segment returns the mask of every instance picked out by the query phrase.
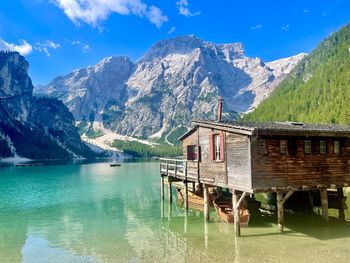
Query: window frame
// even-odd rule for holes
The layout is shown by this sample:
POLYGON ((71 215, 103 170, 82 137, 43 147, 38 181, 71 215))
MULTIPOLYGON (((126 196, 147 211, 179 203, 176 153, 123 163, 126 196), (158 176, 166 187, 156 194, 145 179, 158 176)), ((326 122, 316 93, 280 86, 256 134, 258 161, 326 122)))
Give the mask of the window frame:
POLYGON ((187 153, 186 160, 191 161, 198 161, 198 156, 199 156, 198 152, 198 148, 197 145, 187 145, 187 153))
POLYGON ((333 153, 336 154, 341 154, 341 145, 340 140, 333 140, 333 153))
POLYGON ((284 139, 280 139, 282 140, 279 140, 279 150, 280 154, 287 155, 288 153, 288 140, 284 139))
POLYGON ((220 134, 213 134, 213 144, 214 148, 213 146, 214 156, 214 161, 221 161, 221 157, 220 159, 221 153, 221 141, 220 134))
POLYGON ((326 155, 327 153, 327 141, 325 140, 320 140, 319 143, 319 153, 323 155, 326 155), (324 148, 324 152, 321 150, 324 148), (324 147, 322 145, 324 142, 324 147))
POLYGON ((304 154, 308 155, 312 154, 312 141, 310 140, 304 140, 304 154))

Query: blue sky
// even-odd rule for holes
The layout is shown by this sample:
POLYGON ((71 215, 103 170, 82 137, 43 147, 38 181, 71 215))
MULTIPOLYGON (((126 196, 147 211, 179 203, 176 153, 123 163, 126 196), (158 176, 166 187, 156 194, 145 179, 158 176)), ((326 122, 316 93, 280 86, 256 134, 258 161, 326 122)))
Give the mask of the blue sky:
POLYGON ((156 41, 180 35, 193 34, 205 40, 220 43, 243 42, 247 56, 260 57, 267 61, 289 56, 302 52, 309 52, 316 47, 318 42, 350 21, 350 0, 296 0, 292 1, 234 0, 71 0, 10 0, 0 2, 0 49, 15 49, 24 54, 30 63, 30 73, 34 84, 45 84, 56 76, 68 73, 75 69, 95 64, 104 57, 114 55, 126 55, 135 61, 156 41))

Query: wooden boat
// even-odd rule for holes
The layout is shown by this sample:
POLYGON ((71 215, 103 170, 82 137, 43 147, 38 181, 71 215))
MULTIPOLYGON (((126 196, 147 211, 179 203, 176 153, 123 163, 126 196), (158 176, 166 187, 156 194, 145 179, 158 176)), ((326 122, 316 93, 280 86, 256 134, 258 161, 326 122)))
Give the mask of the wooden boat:
MULTIPOLYGON (((204 199, 203 194, 196 194, 192 192, 188 191, 188 206, 196 209, 203 210, 204 206, 204 199)), ((178 199, 182 202, 184 202, 184 194, 183 189, 179 188, 175 188, 177 189, 178 199)), ((209 206, 213 206, 213 200, 214 200, 216 196, 215 195, 210 193, 209 196, 209 206)))
MULTIPOLYGON (((234 217, 232 209, 232 205, 231 200, 226 199, 222 196, 218 196, 213 202, 213 204, 219 218, 223 221, 230 224, 234 223, 234 217)), ((240 223, 241 226, 247 226, 249 222, 250 216, 249 210, 244 208, 240 208, 242 209, 239 209, 240 223)))
POLYGON ((121 166, 121 164, 116 162, 112 162, 114 163, 110 163, 110 167, 114 167, 121 166))

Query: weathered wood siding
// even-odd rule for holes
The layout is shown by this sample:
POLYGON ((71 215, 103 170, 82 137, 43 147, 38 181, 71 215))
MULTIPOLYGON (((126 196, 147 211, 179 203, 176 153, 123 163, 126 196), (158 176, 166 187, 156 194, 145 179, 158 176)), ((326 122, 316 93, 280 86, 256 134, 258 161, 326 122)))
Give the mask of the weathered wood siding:
POLYGON ((200 178, 203 182, 206 181, 213 184, 221 185, 226 183, 226 155, 224 161, 216 161, 210 160, 209 143, 209 138, 211 134, 211 130, 215 134, 221 132, 218 130, 212 130, 208 128, 199 127, 199 139, 201 150, 200 174, 200 178))
POLYGON ((350 184, 350 140, 343 138, 339 139, 335 138, 304 138, 300 137, 296 138, 291 137, 287 138, 269 137, 264 137, 252 142, 251 152, 252 154, 252 172, 253 188, 257 189, 277 187, 299 187, 308 186, 306 187, 329 186, 332 184, 339 185, 346 183, 350 184), (285 139, 289 141, 296 140, 296 153, 294 157, 289 154, 280 154, 280 139, 285 139), (333 154, 333 140, 341 140, 341 154, 333 154), (304 154, 304 140, 312 140, 312 154, 304 154), (319 143, 320 140, 325 140, 327 145, 327 154, 320 154, 319 143))
POLYGON ((228 182, 229 187, 236 190, 251 191, 252 187, 251 174, 250 145, 250 138, 245 135, 239 135, 231 133, 226 133, 226 142, 227 160, 228 182))
MULTIPOLYGON (((182 141, 183 149, 183 159, 186 160, 187 160, 187 146, 190 145, 197 145, 197 131, 196 131, 187 137, 182 141)), ((198 167, 197 160, 188 160, 187 163, 187 173, 188 177, 195 178, 197 178, 198 175, 197 174, 198 167)))

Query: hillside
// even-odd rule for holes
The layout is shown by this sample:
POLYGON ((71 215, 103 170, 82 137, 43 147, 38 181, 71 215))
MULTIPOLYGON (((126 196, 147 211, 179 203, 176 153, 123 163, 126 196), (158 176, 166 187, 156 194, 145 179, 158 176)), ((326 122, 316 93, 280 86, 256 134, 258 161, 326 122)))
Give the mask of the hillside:
POLYGON ((244 49, 242 43, 218 44, 204 41, 194 36, 181 36, 174 38, 160 41, 154 44, 138 62, 132 62, 126 57, 112 57, 104 59, 97 65, 77 70, 65 76, 57 77, 45 87, 38 87, 38 91, 60 99, 65 103, 79 123, 81 128, 94 122, 102 123, 105 128, 117 134, 159 142, 174 143, 180 135, 187 130, 192 119, 196 118, 212 119, 216 114, 218 96, 222 96, 224 100, 224 116, 232 118, 236 117, 238 113, 245 112, 252 109, 264 100, 306 54, 300 54, 292 57, 266 63, 262 59, 249 57, 244 54, 244 49))
POLYGON ((308 56, 304 58, 285 80, 278 86, 273 94, 266 100, 259 105, 256 110, 244 117, 245 120, 274 121, 295 121, 317 123, 331 123, 350 124, 350 24, 349 24, 320 43, 316 49, 308 56))
POLYGON ((16 52, 0 52, 0 159, 4 157, 23 157, 31 159, 66 159, 76 157, 94 157, 95 155, 81 140, 74 124, 74 118, 65 105, 56 99, 39 97, 33 96, 32 92, 34 87, 28 74, 28 69, 29 65, 23 56, 16 52))

